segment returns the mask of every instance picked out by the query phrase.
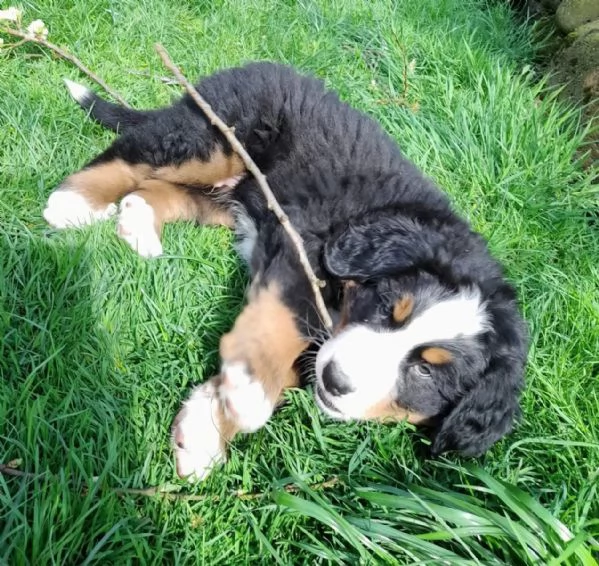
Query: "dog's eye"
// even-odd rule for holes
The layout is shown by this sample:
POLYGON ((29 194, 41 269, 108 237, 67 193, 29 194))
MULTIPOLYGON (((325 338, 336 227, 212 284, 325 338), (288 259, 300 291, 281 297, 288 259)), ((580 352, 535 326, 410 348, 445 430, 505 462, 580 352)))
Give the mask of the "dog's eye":
POLYGON ((431 376, 431 372, 430 368, 427 364, 419 363, 414 366, 414 369, 416 373, 419 377, 428 378, 431 376))

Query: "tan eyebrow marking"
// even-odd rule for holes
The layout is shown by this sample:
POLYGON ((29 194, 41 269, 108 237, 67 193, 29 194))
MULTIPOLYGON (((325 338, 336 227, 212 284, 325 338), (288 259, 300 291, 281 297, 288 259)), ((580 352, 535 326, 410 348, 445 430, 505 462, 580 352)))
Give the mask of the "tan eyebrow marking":
POLYGON ((397 322, 403 322, 409 317, 413 310, 414 302, 413 296, 408 294, 396 301, 393 310, 393 319, 397 322))
POLYGON ((425 349, 421 352, 421 356, 423 360, 429 363, 436 365, 445 364, 451 362, 453 358, 452 354, 447 350, 443 348, 437 347, 431 347, 425 349))

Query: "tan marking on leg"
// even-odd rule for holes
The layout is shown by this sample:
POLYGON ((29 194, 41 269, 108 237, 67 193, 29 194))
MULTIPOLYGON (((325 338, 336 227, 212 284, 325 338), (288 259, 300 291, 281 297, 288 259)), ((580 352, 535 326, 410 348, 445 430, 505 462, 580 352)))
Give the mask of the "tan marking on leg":
POLYGON ((437 347, 432 347, 424 349, 421 353, 421 356, 423 360, 429 363, 436 365, 446 364, 452 361, 453 359, 452 353, 443 348, 437 347))
POLYGON ((140 183, 138 188, 133 194, 141 197, 151 206, 154 212, 154 222, 156 231, 160 235, 162 227, 165 223, 180 220, 195 220, 202 224, 223 225, 232 228, 234 223, 233 215, 224 206, 220 205, 212 198, 199 192, 194 192, 166 181, 151 179, 140 183))
POLYGON ((298 377, 293 364, 308 344, 299 333, 293 312, 282 303, 277 286, 257 289, 251 300, 238 318, 232 331, 221 339, 221 354, 223 362, 222 374, 196 388, 174 421, 172 429, 178 475, 185 476, 192 473, 202 479, 210 472, 214 464, 224 460, 227 445, 239 431, 250 432, 257 430, 267 422, 284 388, 298 385, 298 377))
POLYGON ((137 186, 141 181, 149 176, 151 172, 151 166, 144 164, 130 164, 120 159, 87 167, 67 177, 61 185, 60 189, 72 190, 83 196, 93 209, 101 209, 112 203, 114 203, 137 186))
POLYGON ((167 166, 156 169, 153 174, 153 178, 177 184, 194 186, 199 185, 213 186, 225 180, 241 175, 245 170, 243 163, 237 154, 225 155, 223 151, 219 148, 210 156, 209 160, 205 161, 195 158, 185 162, 177 166, 167 166))
POLYGON ((414 303, 414 299, 412 295, 406 295, 400 299, 396 301, 393 311, 393 319, 397 322, 403 322, 409 317, 413 310, 414 303))
POLYGON ((364 415, 364 419, 368 420, 387 421, 395 422, 402 421, 406 421, 413 424, 422 424, 429 418, 417 412, 411 411, 406 408, 401 406, 390 397, 387 397, 369 408, 364 415))
POLYGON ((283 389, 297 384, 297 376, 293 368, 295 361, 309 344, 300 334, 295 321, 295 314, 281 301, 279 289, 272 283, 269 287, 258 289, 236 321, 232 331, 222 337, 220 345, 220 352, 223 363, 243 362, 247 365, 250 372, 261 384, 268 399, 274 404, 278 401, 283 389))

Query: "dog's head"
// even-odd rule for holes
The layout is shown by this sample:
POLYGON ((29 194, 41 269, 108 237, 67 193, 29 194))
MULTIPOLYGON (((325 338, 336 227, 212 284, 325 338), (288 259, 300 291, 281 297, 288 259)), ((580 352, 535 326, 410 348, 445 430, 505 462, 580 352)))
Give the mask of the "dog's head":
POLYGON ((342 306, 342 320, 334 336, 321 346, 316 359, 316 400, 323 411, 338 419, 406 419, 414 423, 428 423, 436 427, 432 451, 436 454, 454 449, 467 457, 480 455, 511 429, 518 412, 518 397, 522 387, 527 345, 525 325, 519 314, 513 289, 504 279, 499 265, 489 255, 485 241, 452 215, 443 220, 383 214, 361 220, 340 230, 326 243, 323 263, 330 274, 346 282, 342 306))

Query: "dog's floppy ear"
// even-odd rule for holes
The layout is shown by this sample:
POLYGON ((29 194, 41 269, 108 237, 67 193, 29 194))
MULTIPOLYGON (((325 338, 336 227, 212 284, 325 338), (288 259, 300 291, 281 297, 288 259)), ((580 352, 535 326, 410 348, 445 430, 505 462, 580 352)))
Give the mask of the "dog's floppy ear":
POLYGON ((324 249, 324 264, 327 271, 336 277, 361 281, 368 279, 393 275, 422 263, 431 262, 437 250, 444 240, 444 235, 412 219, 400 215, 375 217, 369 215, 356 222, 352 223, 335 233, 327 242, 324 249))
POLYGON ((435 437, 432 448, 433 456, 449 451, 456 451, 466 457, 476 457, 481 455, 485 452, 496 442, 511 431, 515 420, 519 415, 518 397, 520 390, 511 383, 506 383, 506 368, 493 370, 485 376, 478 385, 466 395, 443 421, 440 428, 435 437))
POLYGON ((435 436, 432 447, 433 456, 449 451, 458 451, 462 456, 473 457, 480 456, 505 435, 511 431, 515 422, 520 415, 519 396, 524 384, 523 378, 527 347, 526 328, 514 305, 513 309, 500 309, 501 320, 496 320, 496 337, 502 342, 491 359, 487 369, 478 381, 443 420, 435 436))

